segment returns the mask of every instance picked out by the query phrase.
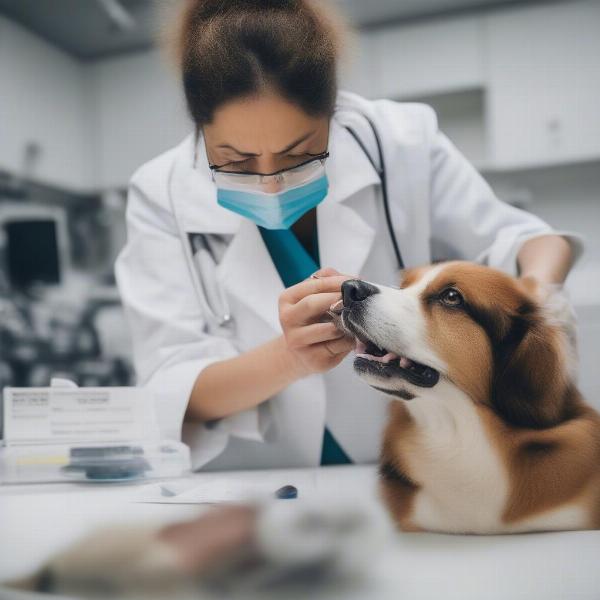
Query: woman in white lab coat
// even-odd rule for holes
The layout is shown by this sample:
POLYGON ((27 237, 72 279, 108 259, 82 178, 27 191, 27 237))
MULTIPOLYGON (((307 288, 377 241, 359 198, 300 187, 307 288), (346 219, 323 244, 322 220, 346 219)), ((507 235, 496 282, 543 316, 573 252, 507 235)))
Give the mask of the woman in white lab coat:
POLYGON ((573 260, 573 246, 538 218, 500 202, 488 186, 437 127, 435 115, 427 106, 365 99, 335 90, 340 28, 321 2, 306 0, 189 0, 181 20, 179 41, 183 86, 196 131, 179 145, 141 167, 132 177, 127 210, 128 240, 115 268, 133 339, 138 380, 154 399, 163 436, 183 439, 191 446, 194 468, 300 467, 335 463, 376 461, 387 401, 352 374, 351 344, 322 315, 339 296, 341 283, 351 275, 394 286, 401 266, 410 267, 450 258, 473 260, 547 283, 562 283, 573 260), (294 252, 304 254, 304 271, 288 266, 294 252), (322 268, 317 278, 305 278, 310 260, 322 268))

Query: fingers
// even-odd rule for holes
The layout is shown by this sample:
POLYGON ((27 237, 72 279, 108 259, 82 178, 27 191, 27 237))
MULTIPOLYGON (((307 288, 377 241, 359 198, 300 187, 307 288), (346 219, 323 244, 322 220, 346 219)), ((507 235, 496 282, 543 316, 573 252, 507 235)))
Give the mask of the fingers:
POLYGON ((298 302, 306 296, 313 294, 336 292, 340 292, 342 283, 351 278, 343 275, 336 275, 320 278, 311 278, 303 281, 285 290, 280 297, 280 301, 284 303, 293 304, 298 302))
POLYGON ((311 278, 327 277, 331 276, 342 275, 340 272, 333 268, 329 267, 325 267, 320 269, 311 275, 311 278))
POLYGON ((293 349, 338 339, 344 335, 337 329, 333 323, 328 322, 326 323, 319 323, 308 325, 290 330, 285 337, 289 347, 293 349))
POLYGON ((335 293, 326 293, 311 295, 304 298, 291 308, 291 314, 292 318, 296 324, 307 324, 313 322, 323 316, 331 307, 339 301, 340 297, 340 292, 335 293))
POLYGON ((331 321, 322 321, 331 306, 339 302, 341 295, 341 287, 344 282, 357 277, 339 274, 335 269, 328 267, 319 270, 308 279, 297 284, 284 291, 279 298, 279 316, 283 331, 286 345, 290 353, 301 367, 302 373, 319 373, 328 371, 340 363, 354 346, 354 340, 345 337, 331 321))
MULTIPOLYGON (((327 277, 331 276, 344 275, 344 274, 331 267, 325 267, 320 269, 311 275, 311 278, 327 277)), ((354 279, 359 279, 359 275, 350 275, 349 278, 354 279)))
POLYGON ((292 305, 284 305, 280 307, 280 319, 283 329, 296 326, 308 324, 317 321, 321 317, 329 310, 330 306, 338 300, 340 296, 339 292, 331 293, 313 294, 305 297, 297 303, 292 305))
POLYGON ((354 348, 355 344, 354 340, 345 336, 341 337, 331 341, 323 342, 326 346, 327 350, 333 355, 337 355, 346 354, 354 348))

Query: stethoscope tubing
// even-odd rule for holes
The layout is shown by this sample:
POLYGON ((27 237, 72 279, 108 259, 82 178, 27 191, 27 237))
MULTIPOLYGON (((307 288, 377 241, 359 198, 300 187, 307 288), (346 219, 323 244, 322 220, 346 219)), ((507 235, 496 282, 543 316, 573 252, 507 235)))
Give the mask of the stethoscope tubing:
POLYGON ((379 177, 381 186, 384 211, 387 226, 399 270, 404 269, 404 264, 397 239, 392 222, 387 185, 386 169, 382 146, 380 137, 374 124, 370 118, 365 114, 361 112, 361 116, 366 120, 370 127, 374 136, 377 148, 379 163, 379 167, 374 161, 361 138, 358 135, 355 130, 348 126, 345 127, 355 140, 369 160, 379 177))

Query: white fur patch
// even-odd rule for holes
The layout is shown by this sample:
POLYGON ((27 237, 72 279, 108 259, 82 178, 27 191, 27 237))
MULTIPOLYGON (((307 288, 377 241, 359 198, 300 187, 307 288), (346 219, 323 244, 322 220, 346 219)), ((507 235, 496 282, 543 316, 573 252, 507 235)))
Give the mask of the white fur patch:
POLYGON ((505 466, 489 439, 473 403, 467 396, 447 380, 443 380, 434 388, 420 392, 419 396, 406 405, 418 429, 418 435, 414 439, 414 452, 404 456, 409 471, 422 487, 415 499, 412 521, 417 525, 428 530, 450 532, 496 532, 502 530, 501 518, 509 493, 509 481, 505 466))
POLYGON ((380 346, 399 355, 404 356, 431 367, 442 373, 447 372, 447 364, 433 351, 428 342, 427 323, 422 304, 421 296, 426 287, 445 266, 439 265, 428 270, 422 278, 415 284, 403 289, 392 288, 383 286, 377 286, 380 292, 370 297, 362 328, 366 336, 376 342, 380 346))
POLYGON ((561 531, 583 529, 589 528, 589 513, 583 505, 570 504, 553 509, 510 525, 506 525, 504 531, 513 533, 522 532, 549 531, 561 531))
POLYGON ((409 470, 422 487, 415 498, 411 520, 415 525, 431 531, 459 533, 515 533, 520 532, 586 529, 589 516, 583 506, 571 505, 563 506, 514 523, 505 523, 502 518, 510 493, 510 481, 503 461, 489 439, 473 402, 452 384, 444 379, 436 388, 426 391, 406 405, 419 430, 419 436, 415 437, 414 452, 402 455, 409 470))

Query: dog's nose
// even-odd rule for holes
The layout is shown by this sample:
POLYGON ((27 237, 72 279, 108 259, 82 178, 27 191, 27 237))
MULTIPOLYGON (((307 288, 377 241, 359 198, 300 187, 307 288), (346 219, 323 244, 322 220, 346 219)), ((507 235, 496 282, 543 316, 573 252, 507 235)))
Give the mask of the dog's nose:
POLYGON ((373 295, 379 292, 378 288, 368 283, 360 280, 348 280, 343 283, 341 288, 344 307, 349 307, 356 302, 360 302, 373 295))

